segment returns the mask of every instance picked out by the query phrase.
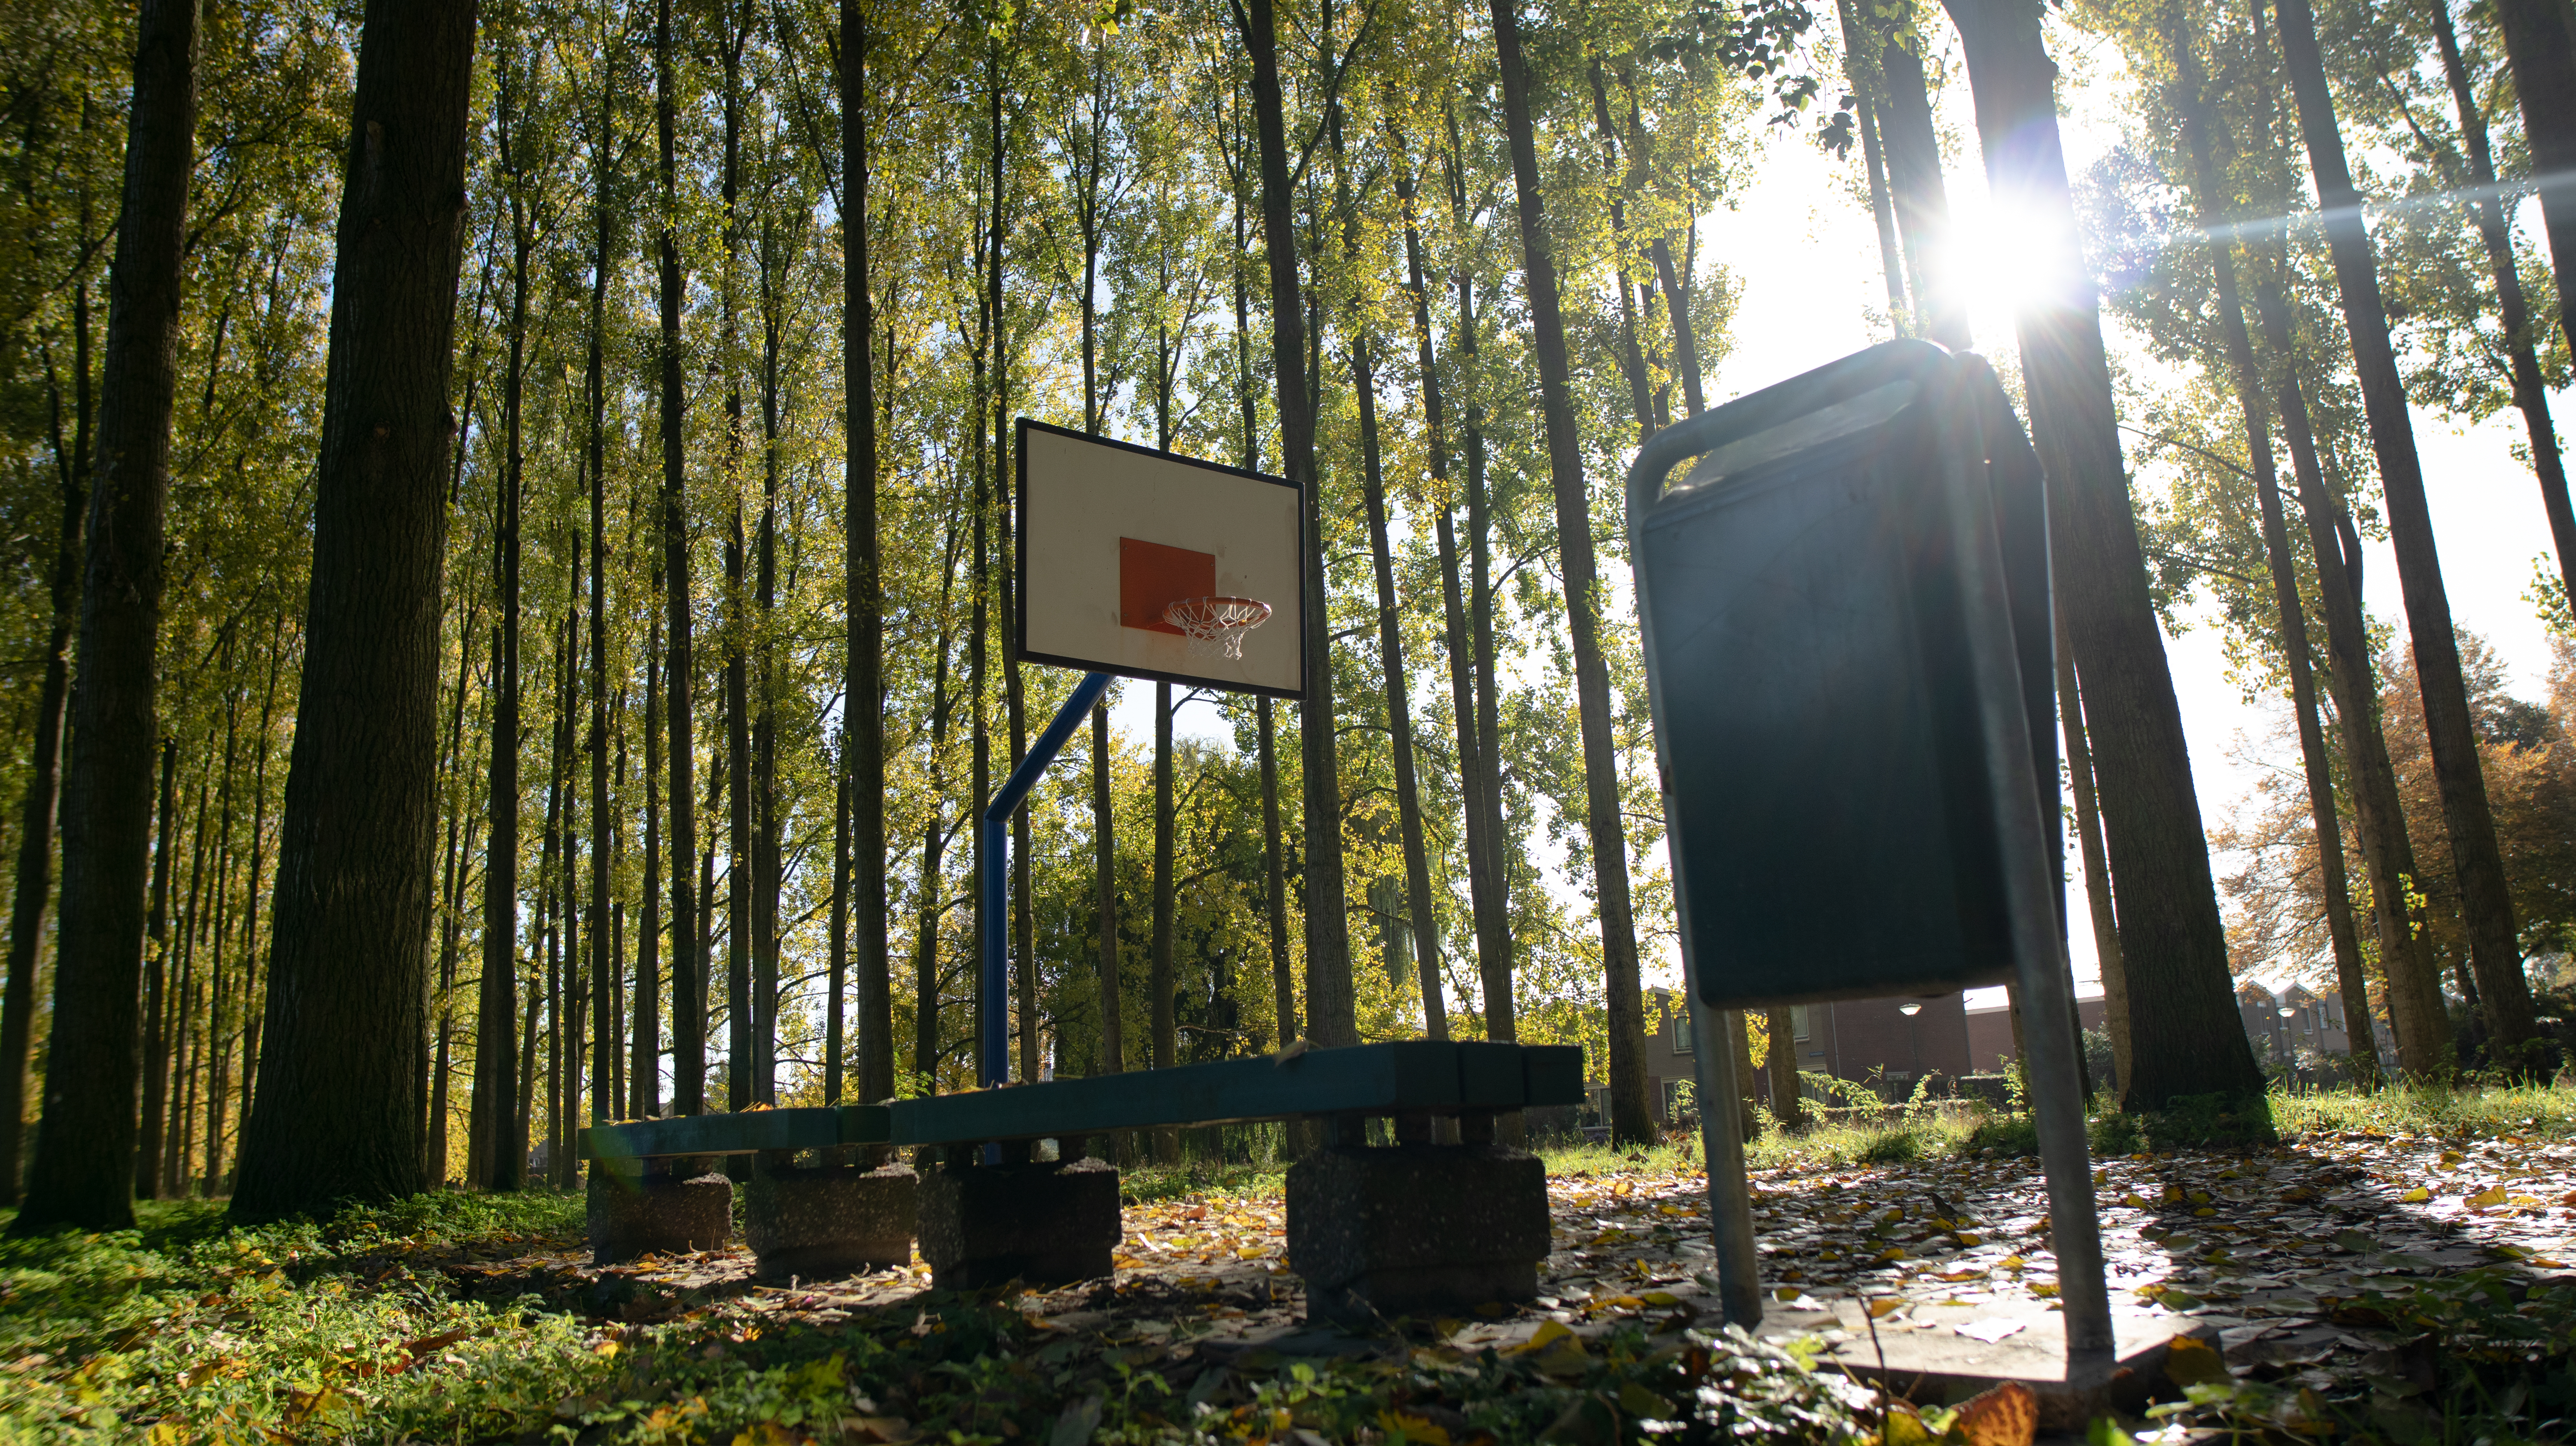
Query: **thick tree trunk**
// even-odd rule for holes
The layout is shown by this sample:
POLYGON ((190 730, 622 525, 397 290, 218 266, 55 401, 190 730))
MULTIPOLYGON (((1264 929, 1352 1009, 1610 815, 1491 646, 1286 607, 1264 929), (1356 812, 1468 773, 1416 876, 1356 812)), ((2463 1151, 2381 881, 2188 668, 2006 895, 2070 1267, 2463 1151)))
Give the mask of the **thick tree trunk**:
POLYGON ((670 919, 673 1110, 681 1116, 705 1112, 705 958, 696 885, 693 617, 685 439, 686 388, 680 322, 686 294, 679 249, 675 140, 676 110, 672 0, 657 0, 654 40, 662 213, 659 241, 660 383, 659 414, 662 461, 660 523, 668 634, 664 662, 670 816, 670 919))
POLYGON ((281 830, 261 1080, 245 1133, 234 1213, 249 1221, 414 1193, 421 1186, 427 937, 435 783, 440 601, 446 525, 446 465, 454 427, 448 390, 462 233, 475 5, 421 0, 370 0, 361 39, 350 166, 343 197, 301 688, 281 830))
MULTIPOLYGON (((882 1100, 894 1094, 894 1049, 886 915, 885 753, 881 700, 883 696, 881 566, 878 515, 879 463, 875 397, 874 320, 869 228, 868 56, 871 38, 861 0, 843 0, 841 8, 844 306, 843 361, 846 405, 844 597, 849 641, 845 663, 843 760, 851 798, 850 868, 855 930, 856 1070, 860 1100, 882 1100)), ((926 877, 925 891, 936 893, 934 874, 926 877)))
POLYGON ((2017 321, 2034 441, 2049 482, 2052 541, 2067 638, 2088 688, 2089 733, 2131 981, 2134 1073, 2122 1083, 2130 1108, 2156 1109, 2175 1096, 2216 1092, 2250 1096, 2264 1088, 2239 1020, 2178 705, 2152 606, 2122 460, 2096 296, 2081 270, 2053 93, 2055 68, 2042 43, 2039 9, 2023 0, 1948 0, 1962 37, 1990 181, 1999 199, 2045 230, 2050 277, 2017 321))
POLYGON ((1607 1006, 1610 1100, 1614 1143, 1644 1145, 1655 1138, 1641 1047, 1645 1031, 1606 662, 1600 640, 1602 598, 1558 286, 1545 225, 1527 77, 1523 63, 1514 0, 1493 0, 1492 16, 1499 52, 1506 125, 1512 157, 1552 485, 1570 641, 1574 657, 1585 788, 1585 825, 1591 850, 1602 939, 1607 1006))
POLYGON ((2494 1064, 2519 1069, 2523 1047, 2535 1036, 2532 1003, 2487 793, 2407 402, 2392 348, 2374 258, 2325 79, 2308 0, 2277 0, 2279 30, 2320 204, 2382 487, 2422 696, 2428 741, 2458 882, 2460 908, 2494 1064))
POLYGON ((1326 1048, 1358 1043, 1345 899, 1339 777, 1325 572, 1321 543, 1320 481, 1315 464, 1305 313, 1300 284, 1277 39, 1271 0, 1242 0, 1235 13, 1251 57, 1261 181, 1263 237, 1270 278, 1274 377, 1285 474, 1304 490, 1305 700, 1300 704, 1306 945, 1309 1037, 1326 1048))
MULTIPOLYGON (((17 1232, 66 1225, 89 1230, 123 1229, 132 1224, 138 995, 152 824, 163 534, 188 188, 194 157, 198 15, 195 0, 144 0, 138 14, 120 226, 110 277, 110 307, 98 413, 98 447, 89 506, 68 751, 60 795, 63 872, 56 929, 55 991, 40 1133, 17 1232)), ((11 973, 32 981, 33 958, 11 973)), ((24 1067, 9 1063, 13 1090, 24 1067)), ((31 832, 21 852, 40 846, 31 832)))
MULTIPOLYGON (((2209 253, 2215 281, 2223 342, 2238 394, 2257 490, 2262 530, 2309 793, 2332 952, 2348 1018, 2370 1016, 2368 989, 2352 915, 2330 757, 2318 715, 2310 643, 2295 554, 2291 551, 2281 501, 2266 398, 2237 283, 2232 244, 2213 241, 2209 253)), ((2180 78, 2179 100, 2202 224, 2222 236, 2225 211, 2208 133, 2199 59, 2187 32, 2177 32, 2175 50, 2180 78)), ((2379 1083, 2375 1044, 2365 1028, 2349 1062, 2357 1082, 2370 1089, 2379 1083)), ((2114 1036, 2115 1058, 2127 1042, 2114 1036)))
MULTIPOLYGON (((70 693, 71 646, 81 598, 83 539, 90 469, 91 374, 89 306, 85 279, 74 288, 74 428, 68 447, 62 444, 59 387, 53 400, 59 516, 50 592, 50 613, 27 784, 21 807, 21 841, 14 874, 5 995, 0 995, 0 1206, 15 1204, 20 1192, 22 1135, 39 955, 52 896, 64 729, 70 693)), ((171 757, 164 747, 162 849, 155 852, 152 948, 148 954, 146 1075, 152 1075, 158 1046, 160 942, 165 935, 167 803, 171 757)), ((147 1077, 143 1153, 147 1160, 158 1142, 161 1106, 147 1077)), ((147 1182, 138 1193, 152 1194, 147 1182)))

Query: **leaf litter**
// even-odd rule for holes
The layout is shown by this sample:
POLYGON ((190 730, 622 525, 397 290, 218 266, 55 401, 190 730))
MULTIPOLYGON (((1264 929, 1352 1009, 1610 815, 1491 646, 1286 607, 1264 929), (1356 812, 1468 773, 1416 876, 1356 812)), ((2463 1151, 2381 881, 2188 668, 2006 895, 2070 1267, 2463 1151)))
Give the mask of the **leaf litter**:
MULTIPOLYGON (((1893 1400, 1833 1366, 1833 1349, 1875 1331, 1947 1333, 1986 1343, 2025 1335, 2060 1305, 2037 1162, 1985 1153, 1873 1166, 1791 1165, 1753 1177, 1768 1319, 1751 1336, 1719 1324, 1704 1177, 1686 1168, 1553 1175, 1553 1242, 1535 1301, 1360 1334, 1305 1326, 1276 1193, 1215 1191, 1127 1207, 1112 1277, 1056 1291, 939 1292, 922 1265, 833 1281, 760 1282, 740 1247, 594 1268, 582 1250, 578 1200, 552 1200, 517 1229, 397 1234, 344 1220, 296 1239, 234 1231, 167 1258, 125 1246, 94 1283, 128 1298, 77 1323, 28 1318, 65 1288, 20 1246, 0 1267, 0 1439, 402 1439, 793 1442, 1253 1440, 1411 1442, 1703 1440, 1741 1434, 1836 1441, 2025 1443, 2011 1408, 1893 1400)), ((2561 1139, 2333 1132, 2254 1152, 2146 1153, 2097 1161, 2096 1186, 2115 1308, 2124 1319, 2211 1331, 2217 1348, 2177 1360, 2188 1399, 2160 1409, 2167 1434, 2217 1422, 2290 1436, 2364 1422, 2363 1437, 2419 1440, 2462 1389, 2519 1394, 2507 1417, 2543 1421, 2576 1405, 2563 1353, 2576 1343, 2576 1147, 2561 1139)))

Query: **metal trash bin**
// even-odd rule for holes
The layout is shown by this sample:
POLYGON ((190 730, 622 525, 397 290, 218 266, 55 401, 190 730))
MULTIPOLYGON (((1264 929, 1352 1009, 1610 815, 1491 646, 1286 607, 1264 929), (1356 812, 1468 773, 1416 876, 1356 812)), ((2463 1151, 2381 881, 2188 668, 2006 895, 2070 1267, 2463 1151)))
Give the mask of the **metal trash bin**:
POLYGON ((2054 880, 2061 848, 2046 517, 2040 467, 1998 384, 1980 358, 1898 340, 1745 397, 1654 436, 1629 474, 1629 526, 1681 928, 1698 999, 1711 1008, 1945 992, 2011 980, 2015 964, 2007 880, 2043 848, 2054 880))

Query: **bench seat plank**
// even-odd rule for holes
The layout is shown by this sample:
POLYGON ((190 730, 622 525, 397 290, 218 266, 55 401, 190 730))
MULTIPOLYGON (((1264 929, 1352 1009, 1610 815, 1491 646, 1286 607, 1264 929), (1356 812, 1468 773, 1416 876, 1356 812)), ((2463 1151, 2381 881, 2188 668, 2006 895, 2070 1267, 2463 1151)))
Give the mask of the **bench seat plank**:
POLYGON ((1467 1110, 1514 1110, 1533 1103, 1581 1102, 1581 1050, 1427 1041, 1405 1041, 1307 1052, 1283 1060, 1273 1056, 1084 1078, 892 1102, 892 1144, 906 1146, 1067 1137, 1127 1129, 1228 1124, 1336 1114, 1455 1113, 1467 1110), (1544 1059, 1536 1072, 1547 1098, 1531 1099, 1532 1055, 1571 1055, 1573 1092, 1562 1101, 1565 1060, 1544 1059))
POLYGON ((576 1144, 581 1159, 623 1160, 727 1155, 865 1144, 932 1145, 1062 1137, 1128 1129, 1239 1123, 1328 1115, 1502 1111, 1584 1101, 1580 1048, 1484 1042, 1402 1041, 1155 1070, 1068 1079, 879 1104, 785 1108, 628 1122, 580 1130, 576 1144))
POLYGON ((579 1158, 609 1160, 744 1154, 775 1150, 802 1150, 863 1143, 884 1143, 887 1137, 887 1109, 882 1104, 783 1108, 638 1121, 583 1129, 578 1136, 579 1158))

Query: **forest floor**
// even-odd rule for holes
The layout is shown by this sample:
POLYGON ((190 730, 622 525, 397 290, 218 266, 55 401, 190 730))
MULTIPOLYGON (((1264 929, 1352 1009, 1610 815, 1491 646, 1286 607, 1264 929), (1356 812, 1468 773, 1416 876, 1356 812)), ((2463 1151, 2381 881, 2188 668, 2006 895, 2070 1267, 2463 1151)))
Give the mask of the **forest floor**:
MULTIPOLYGON (((1936 1402, 1892 1409, 1834 1360, 1917 1332, 1992 1341, 2045 1334, 2056 1288, 2037 1162, 2013 1152, 2026 1124, 1917 1118, 1764 1137, 1753 1158, 1770 1319, 1751 1337, 1718 1325, 1703 1178, 1685 1148, 1550 1153, 1556 1240, 1535 1305, 1354 1334, 1307 1328, 1285 1252, 1277 1173, 1133 1171, 1115 1277, 1056 1292, 941 1293, 922 1268, 782 1287, 758 1284, 741 1249, 592 1268, 582 1248, 579 1197, 433 1195, 312 1225, 232 1230, 211 1203, 148 1205, 138 1232, 0 1241, 0 1440, 152 1441, 1023 1442, 1062 1446, 1156 1440, 1435 1443, 1763 1438, 1988 1444, 1998 1438, 1936 1402)), ((2448 1442, 2567 1439, 2576 1394, 2576 1088, 2435 1094, 2273 1096, 2278 1143, 2165 1148, 2159 1133, 2258 1134, 2252 1121, 2096 1118, 2097 1191, 2116 1307, 2125 1324, 2199 1325, 2215 1347, 2179 1358, 2189 1394, 2146 1421, 2096 1423, 2095 1446, 2126 1434, 2448 1442)))

